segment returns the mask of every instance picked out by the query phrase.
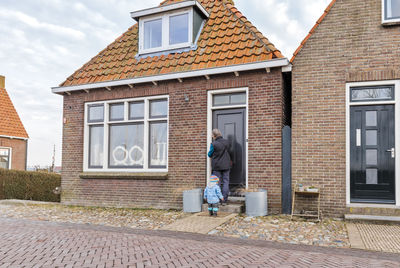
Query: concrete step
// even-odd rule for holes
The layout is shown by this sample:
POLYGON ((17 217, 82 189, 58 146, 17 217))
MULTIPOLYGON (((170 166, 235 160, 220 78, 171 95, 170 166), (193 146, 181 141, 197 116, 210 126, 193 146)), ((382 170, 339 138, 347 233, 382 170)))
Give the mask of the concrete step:
POLYGON ((347 207, 346 210, 346 215, 355 215, 374 216, 383 216, 396 217, 400 217, 400 208, 398 207, 389 206, 383 205, 366 205, 362 204, 364 205, 352 205, 351 207, 347 207))
MULTIPOLYGON (((228 202, 228 204, 224 206, 220 205, 219 207, 219 211, 221 212, 232 213, 244 213, 245 211, 245 206, 244 202, 228 202)), ((202 211, 208 211, 208 204, 204 203, 202 207, 202 211)))
POLYGON ((387 216, 369 215, 365 215, 349 214, 345 214, 345 220, 348 221, 366 221, 379 222, 383 222, 400 223, 400 217, 398 216, 387 216))

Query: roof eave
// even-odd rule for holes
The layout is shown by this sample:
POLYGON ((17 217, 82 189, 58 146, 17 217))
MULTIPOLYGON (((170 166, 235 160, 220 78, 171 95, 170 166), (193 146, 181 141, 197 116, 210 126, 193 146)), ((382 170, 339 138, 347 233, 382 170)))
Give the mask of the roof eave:
POLYGON ((94 83, 70 86, 52 87, 52 92, 56 94, 60 94, 67 93, 74 91, 86 91, 91 89, 111 87, 155 82, 179 79, 189 78, 222 74, 263 69, 269 68, 284 67, 288 66, 289 62, 287 58, 280 58, 266 61, 235 65, 220 67, 191 71, 174 73, 152 76, 140 77, 128 79, 117 80, 94 83))
POLYGON ((190 0, 188 1, 184 1, 167 5, 164 5, 152 8, 135 11, 130 13, 132 18, 137 21, 139 21, 139 18, 152 15, 170 11, 193 6, 197 7, 205 17, 209 18, 209 14, 206 10, 198 1, 194 0, 190 0))

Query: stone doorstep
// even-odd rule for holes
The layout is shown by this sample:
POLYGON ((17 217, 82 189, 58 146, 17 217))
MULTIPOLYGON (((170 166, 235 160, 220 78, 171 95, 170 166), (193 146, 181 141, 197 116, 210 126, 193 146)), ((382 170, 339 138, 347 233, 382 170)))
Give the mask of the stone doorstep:
POLYGON ((345 214, 345 220, 348 221, 362 221, 381 222, 385 222, 400 223, 400 217, 398 216, 386 216, 372 215, 368 215, 350 214, 345 214))
MULTIPOLYGON (((221 212, 232 213, 240 214, 245 212, 245 207, 244 203, 240 202, 235 203, 231 202, 233 203, 228 203, 228 204, 224 206, 220 205, 219 207, 219 211, 221 212)), ((208 203, 207 205, 206 203, 202 205, 202 211, 208 212, 208 203)))
POLYGON ((399 207, 380 205, 374 205, 376 206, 370 205, 366 206, 362 204, 358 205, 348 206, 346 209, 346 213, 344 214, 351 215, 362 215, 383 216, 391 216, 400 217, 400 209, 399 207))

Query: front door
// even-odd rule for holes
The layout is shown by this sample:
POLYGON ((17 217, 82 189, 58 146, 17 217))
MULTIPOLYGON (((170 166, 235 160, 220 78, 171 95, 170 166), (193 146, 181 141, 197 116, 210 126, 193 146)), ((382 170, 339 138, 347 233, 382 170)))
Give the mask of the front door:
POLYGON ((238 109, 216 110, 213 113, 213 129, 216 128, 220 130, 222 134, 223 138, 227 139, 230 143, 230 154, 232 158, 232 163, 233 165, 230 174, 230 188, 232 192, 239 188, 246 188, 246 143, 245 127, 246 109, 240 108, 238 109))
POLYGON ((350 187, 351 202, 388 203, 395 203, 395 128, 394 105, 372 105, 370 106, 351 106, 350 111, 350 187))

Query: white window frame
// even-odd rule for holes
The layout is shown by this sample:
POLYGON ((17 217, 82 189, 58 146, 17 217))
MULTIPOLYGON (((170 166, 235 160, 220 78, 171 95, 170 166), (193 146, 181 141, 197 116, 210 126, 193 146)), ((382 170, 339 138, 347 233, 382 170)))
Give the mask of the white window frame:
POLYGON ((142 18, 140 18, 139 23, 139 54, 144 54, 157 52, 175 49, 182 48, 191 47, 193 43, 193 8, 187 8, 181 10, 168 12, 161 15, 160 14, 156 15, 149 16, 142 18), (188 14, 188 42, 171 45, 169 43, 169 18, 175 16, 184 14, 188 14), (156 20, 158 19, 162 19, 162 43, 161 47, 152 48, 144 49, 144 23, 148 21, 156 20))
POLYGON ((159 96, 154 96, 137 98, 121 99, 103 101, 91 102, 85 103, 84 114, 84 143, 83 172, 128 172, 132 173, 155 172, 168 172, 168 166, 169 136, 169 95, 161 95, 159 96), (109 126, 113 124, 124 123, 134 123, 143 122, 144 126, 144 159, 143 168, 109 168, 109 126), (149 168, 150 146, 149 128, 151 122, 157 122, 162 121, 167 123, 167 141, 166 164, 166 168, 149 168), (89 168, 89 127, 92 125, 100 125, 103 124, 104 128, 103 153, 103 168, 89 168), (167 118, 150 118, 150 101, 157 100, 163 100, 163 99, 167 100, 167 118), (95 105, 97 104, 104 104, 104 122, 97 122, 89 123, 88 120, 89 105, 95 105), (144 104, 144 119, 137 119, 129 120, 129 102, 138 102, 143 100, 144 104), (109 121, 109 104, 124 103, 124 121, 109 121))
POLYGON ((9 151, 9 153, 8 158, 9 156, 8 164, 8 168, 6 169, 11 169, 12 165, 12 148, 10 147, 0 147, 0 149, 8 149, 9 151))
MULTIPOLYGON (((248 167, 248 133, 249 111, 249 91, 248 87, 243 87, 241 88, 222 89, 212 90, 208 91, 207 107, 207 151, 208 153, 212 140, 212 127, 213 111, 216 110, 230 109, 241 108, 246 108, 246 122, 245 126, 246 156, 246 189, 248 189, 248 176, 249 172, 248 167), (213 106, 213 96, 217 95, 234 94, 237 93, 246 93, 246 104, 229 105, 213 106)), ((208 183, 212 171, 211 168, 211 159, 207 156, 207 174, 206 183, 208 183)))
POLYGON ((378 206, 381 207, 400 207, 400 134, 400 80, 382 80, 384 81, 360 82, 346 83, 346 204, 349 208, 353 206, 364 207, 378 206), (378 105, 388 105, 391 104, 395 106, 395 188, 395 198, 396 204, 394 205, 387 204, 359 203, 351 203, 350 198, 350 107, 353 106, 378 105), (388 85, 394 85, 394 100, 378 101, 368 101, 350 102, 350 94, 351 88, 357 87, 376 86, 386 86, 388 85))
POLYGON ((400 23, 400 18, 386 18, 386 4, 388 0, 382 0, 382 24, 383 24, 400 23))

